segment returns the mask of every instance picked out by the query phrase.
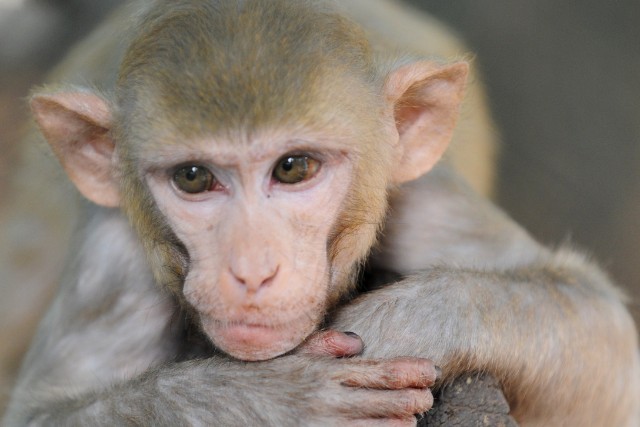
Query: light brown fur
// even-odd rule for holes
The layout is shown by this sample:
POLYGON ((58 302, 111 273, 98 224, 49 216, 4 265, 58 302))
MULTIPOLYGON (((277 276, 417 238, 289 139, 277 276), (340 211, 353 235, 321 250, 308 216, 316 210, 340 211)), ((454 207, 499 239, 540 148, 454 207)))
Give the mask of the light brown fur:
MULTIPOLYGON (((426 356, 442 367, 446 379, 467 371, 487 370, 501 380, 515 415, 523 425, 637 423, 638 363, 634 325, 606 276, 571 252, 543 249, 493 207, 477 197, 444 166, 429 177, 404 185, 434 167, 451 137, 467 71, 466 64, 446 65, 409 56, 398 60, 377 45, 370 49, 364 34, 321 2, 229 2, 213 7, 214 2, 163 2, 143 19, 123 62, 114 92, 96 93, 65 86, 35 94, 31 105, 40 126, 75 185, 87 198, 104 207, 122 206, 141 242, 163 301, 176 302, 174 307, 155 306, 156 324, 130 322, 126 314, 115 326, 103 304, 81 290, 104 282, 115 292, 109 304, 131 311, 129 293, 139 287, 146 296, 151 278, 137 255, 133 260, 115 252, 99 259, 81 251, 78 268, 70 268, 59 297, 29 354, 8 420, 12 423, 118 422, 133 417, 162 423, 230 423, 258 419, 267 424, 289 424, 291 415, 316 423, 385 419, 412 423, 411 414, 427 409, 432 402, 428 391, 414 391, 432 385, 435 371, 426 356), (171 326, 175 313, 187 313, 177 325, 197 323, 212 344, 243 360, 267 360, 294 349, 320 325, 327 310, 334 312, 327 323, 338 330, 353 330, 365 339, 364 359, 344 361, 295 354, 250 365, 207 353, 205 362, 172 363, 190 343, 171 326), (324 165, 316 180, 297 190, 262 181, 279 156, 304 151, 319 156, 324 165), (386 233, 371 264, 411 277, 336 306, 353 293, 354 277, 383 225, 386 233), (209 165, 220 180, 222 190, 192 197, 171 189, 167 182, 174 168, 184 163, 209 165), (133 357, 146 372, 140 376, 87 350, 119 325, 150 338, 140 343, 137 334, 118 336, 118 345, 106 346, 120 358, 133 357), (60 373, 71 371, 77 396, 59 402, 60 373), (96 262, 127 268, 111 284, 96 262), (250 395, 244 416, 231 406, 235 394, 250 395), (269 399, 262 390, 287 390, 294 398, 269 399), (89 382, 78 362, 100 367, 89 382), (392 214, 384 225, 389 190, 395 194, 392 214), (308 386, 329 370, 334 373, 315 390, 308 386), (153 362, 139 356, 147 349, 159 358, 153 362), (196 386, 184 382, 194 377, 210 379, 196 386), (392 237, 404 225, 409 237, 392 237), (83 340, 65 334, 77 327, 83 340), (354 395, 344 394, 351 387, 365 387, 354 395), (403 211, 403 201, 418 207, 403 211), (380 375, 390 368, 398 377, 380 375), (609 387, 607 396, 594 392, 609 387)), ((122 217, 97 210, 87 234, 95 241, 122 226, 122 217)))
MULTIPOLYGON (((0 268, 5 278, 1 284, 0 328, 5 345, 0 350, 0 403, 6 400, 20 360, 34 332, 42 312, 54 294, 72 233, 82 215, 83 206, 76 194, 65 181, 57 164, 38 145, 36 132, 32 132, 19 143, 12 142, 19 154, 15 163, 10 165, 0 212, 0 268), (25 228, 33 238, 25 239, 25 228)), ((369 29, 382 35, 385 41, 422 54, 446 58, 460 57, 467 52, 466 48, 446 27, 423 12, 409 8, 399 2, 383 0, 359 0, 345 3, 352 17, 369 29)), ((484 105, 484 96, 478 78, 474 77, 467 93, 462 121, 458 127, 448 157, 475 188, 487 195, 492 192, 496 136, 484 105)), ((123 47, 118 36, 128 31, 130 18, 136 11, 124 6, 87 38, 77 45, 47 79, 51 82, 91 83, 105 90, 112 86, 123 47)))

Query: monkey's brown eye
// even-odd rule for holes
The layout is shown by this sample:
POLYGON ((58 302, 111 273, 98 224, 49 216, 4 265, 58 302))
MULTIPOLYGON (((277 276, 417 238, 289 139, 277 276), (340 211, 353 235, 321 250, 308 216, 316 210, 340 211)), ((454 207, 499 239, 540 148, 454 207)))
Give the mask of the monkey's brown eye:
POLYGON ((190 194, 196 194, 212 190, 215 183, 215 178, 211 172, 202 166, 187 166, 179 169, 174 173, 173 180, 180 190, 190 194))
POLYGON ((317 172, 320 166, 320 162, 308 156, 299 156, 289 155, 280 159, 276 165, 273 172, 273 176, 278 182, 286 184, 294 184, 312 178, 317 172))

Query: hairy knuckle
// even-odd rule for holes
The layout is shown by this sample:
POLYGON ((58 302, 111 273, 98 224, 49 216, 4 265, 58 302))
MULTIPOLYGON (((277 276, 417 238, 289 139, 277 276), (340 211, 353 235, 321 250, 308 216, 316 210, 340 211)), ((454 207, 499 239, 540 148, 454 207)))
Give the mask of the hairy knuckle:
POLYGON ((391 365, 386 373, 383 378, 387 382, 389 386, 396 387, 402 387, 411 382, 414 373, 411 370, 411 366, 404 363, 401 364, 395 364, 391 365))
POLYGON ((420 413, 425 412, 431 408, 433 403, 433 397, 431 393, 428 389, 423 390, 410 390, 406 396, 402 403, 402 410, 408 413, 412 414, 416 414, 420 413))
POLYGON ((389 422, 386 426, 393 427, 406 427, 415 426, 417 425, 417 421, 415 417, 411 416, 406 418, 396 419, 389 420, 389 422))

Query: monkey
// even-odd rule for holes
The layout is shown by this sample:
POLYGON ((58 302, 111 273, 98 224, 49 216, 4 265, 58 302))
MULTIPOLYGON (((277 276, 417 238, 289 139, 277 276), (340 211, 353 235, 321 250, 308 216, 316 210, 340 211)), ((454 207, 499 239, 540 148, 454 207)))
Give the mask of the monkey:
MULTIPOLYGON (((41 146, 37 133, 32 129, 22 141, 10 141, 19 155, 5 172, 7 185, 0 204, 0 270, 4 274, 0 286, 0 335, 4 344, 0 349, 0 412, 4 412, 5 402, 19 364, 33 335, 38 322, 54 294, 57 281, 62 272, 65 255, 72 239, 74 228, 82 229, 84 204, 64 178, 58 164, 41 146), (25 228, 31 238, 25 239, 25 228), (46 193, 41 192, 42 187, 49 188, 46 193)), ((451 30, 430 16, 405 4, 383 0, 353 0, 341 4, 351 16, 370 30, 370 34, 380 34, 381 41, 424 55, 445 58, 461 58, 469 51, 451 30)), ((480 78, 472 67, 462 112, 451 143, 444 155, 477 191, 491 197, 497 144, 497 134, 488 115, 480 78)), ((122 48, 120 41, 128 30, 128 23, 135 10, 124 7, 117 10, 92 34, 76 46, 52 72, 46 81, 83 85, 90 81, 90 86, 110 91, 122 48)))
POLYGON ((474 194, 446 164, 436 166, 453 134, 468 70, 465 62, 444 63, 385 50, 327 1, 156 1, 142 15, 124 55, 113 91, 103 93, 72 86, 53 87, 35 93, 30 102, 37 123, 77 190, 92 201, 83 237, 28 355, 5 422, 10 425, 151 423, 235 425, 257 420, 267 425, 416 424, 413 415, 428 409, 436 376, 446 380, 468 371, 488 371, 501 381, 515 418, 523 425, 637 425, 638 361, 636 331, 619 292, 600 269, 569 248, 544 249, 489 202, 474 194), (358 271, 367 258, 377 268, 395 271, 406 278, 360 294, 354 287, 358 271), (183 325, 195 325, 211 346, 205 358, 192 357, 183 325))

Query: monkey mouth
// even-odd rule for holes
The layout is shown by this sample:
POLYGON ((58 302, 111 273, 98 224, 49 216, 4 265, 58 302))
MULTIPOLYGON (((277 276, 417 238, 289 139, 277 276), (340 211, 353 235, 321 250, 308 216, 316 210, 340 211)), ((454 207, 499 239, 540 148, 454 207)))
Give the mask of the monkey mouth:
POLYGON ((203 322, 203 329, 216 346, 228 354, 241 360, 254 361, 270 359, 285 353, 297 347, 316 328, 314 323, 300 320, 279 324, 271 324, 237 321, 223 321, 211 319, 203 322))
POLYGON ((241 342, 260 344, 267 344, 276 335, 284 329, 283 327, 252 323, 242 323, 234 322, 234 323, 223 326, 224 333, 241 342))

